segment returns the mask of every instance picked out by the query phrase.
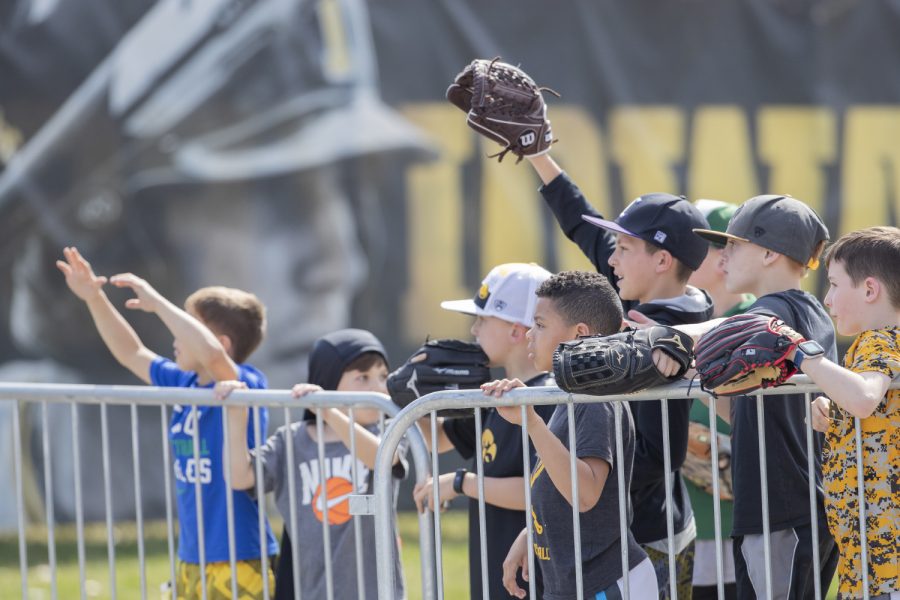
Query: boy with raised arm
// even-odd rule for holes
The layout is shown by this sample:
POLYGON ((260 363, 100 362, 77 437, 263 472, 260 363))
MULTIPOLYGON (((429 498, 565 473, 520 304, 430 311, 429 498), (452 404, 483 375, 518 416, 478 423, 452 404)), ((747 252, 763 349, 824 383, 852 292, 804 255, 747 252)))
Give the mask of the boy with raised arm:
MULTIPOLYGON (((165 387, 210 388, 218 380, 241 380, 248 388, 265 388, 265 376, 251 366, 242 364, 262 340, 265 328, 265 308, 254 295, 236 289, 217 287, 200 289, 186 299, 184 311, 168 301, 145 281, 131 274, 114 275, 108 280, 113 286, 131 289, 136 296, 126 302, 126 307, 156 314, 173 335, 175 362, 159 356, 145 347, 133 329, 109 300, 102 288, 108 278, 95 275, 90 265, 74 247, 68 247, 57 264, 72 292, 85 302, 101 337, 117 361, 146 383, 165 387)), ((240 597, 263 598, 263 576, 274 584, 271 571, 263 573, 262 568, 257 503, 247 493, 228 491, 223 474, 222 447, 222 407, 206 406, 193 408, 175 406, 169 427, 169 438, 172 444, 179 520, 179 561, 175 594, 180 598, 201 598, 201 577, 205 578, 208 598, 230 598, 232 577, 236 577, 240 597), (201 574, 195 487, 198 478, 201 484, 206 572, 201 574), (232 573, 230 564, 226 504, 226 493, 233 493, 236 573, 232 573), (199 441, 200 462, 195 462, 193 445, 195 430, 199 441)), ((276 542, 266 522, 266 554, 270 556, 278 552, 276 542)), ((264 408, 259 410, 261 431, 266 432, 267 412, 264 408)), ((248 445, 253 447, 253 422, 248 424, 248 445)))

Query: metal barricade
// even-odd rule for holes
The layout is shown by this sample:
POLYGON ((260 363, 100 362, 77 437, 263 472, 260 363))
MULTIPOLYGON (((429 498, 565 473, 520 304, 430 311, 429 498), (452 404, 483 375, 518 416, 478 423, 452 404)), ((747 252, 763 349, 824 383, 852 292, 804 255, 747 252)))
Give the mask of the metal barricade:
MULTIPOLYGON (((215 400, 210 390, 137 386, 109 386, 0 383, 0 401, 12 404, 13 454, 22 598, 28 598, 28 565, 23 477, 22 433, 20 427, 20 405, 25 404, 40 406, 43 424, 44 485, 47 499, 46 521, 51 597, 57 598, 55 522, 53 507, 52 443, 47 428, 48 405, 70 404, 72 420, 72 450, 74 459, 75 503, 80 595, 86 599, 84 529, 78 425, 80 405, 100 405, 101 435, 110 595, 117 598, 114 520, 111 509, 114 487, 125 483, 111 481, 110 462, 109 427, 106 408, 110 404, 131 406, 131 424, 138 562, 140 571, 140 598, 147 598, 143 516, 141 501, 140 461, 149 457, 139 455, 137 441, 137 407, 159 405, 162 437, 162 459, 165 463, 166 519, 170 584, 175 590, 176 570, 174 525, 167 407, 182 406, 191 411, 195 422, 198 407, 248 406, 254 414, 255 444, 257 450, 266 442, 267 434, 260 430, 259 408, 283 407, 285 424, 293 422, 291 411, 297 409, 349 408, 350 431, 355 432, 355 409, 374 408, 382 413, 379 423, 384 433, 384 414, 393 418, 399 410, 385 394, 320 392, 296 399, 288 391, 268 390, 237 390, 224 402, 215 400)), ((423 598, 434 598, 436 585, 433 551, 431 514, 419 514, 419 527, 423 598)), ((194 426, 192 432, 200 572, 204 573, 206 565, 204 527, 203 496, 201 492, 199 427, 194 426)), ((421 433, 414 429, 408 432, 409 448, 417 482, 424 482, 430 474, 429 454, 421 433)), ((356 574, 360 578, 364 568, 359 519, 371 513, 366 496, 350 496, 350 508, 356 545, 356 574)), ((236 573, 234 506, 231 493, 226 493, 228 551, 232 574, 236 573)), ((297 502, 293 468, 287 468, 291 515, 285 521, 293 541, 297 539, 297 502)), ((326 479, 322 418, 316 414, 319 477, 323 490, 326 479)), ((222 410, 224 476, 230 489, 228 410, 222 410)), ((351 433, 352 488, 357 495, 359 487, 355 433, 351 433)), ((260 548, 266 549, 265 502, 259 501, 260 548)), ((292 562, 295 596, 299 600, 301 574, 296 550, 292 562)), ((256 462, 256 498, 265 498, 260 460, 256 462)), ((325 496, 323 521, 324 546, 329 547, 327 491, 325 496)), ((329 565, 327 569, 328 600, 333 599, 333 572, 329 565)), ((293 443, 286 442, 287 463, 294 466, 293 443)), ((267 599, 272 594, 267 577, 263 577, 263 594, 267 599)), ((263 573, 268 572, 268 553, 263 550, 261 558, 263 573)), ((232 597, 238 597, 237 577, 231 577, 232 597)), ((206 577, 200 577, 203 598, 207 596, 206 577)), ((365 599, 364 586, 359 584, 359 599, 365 599)), ((288 442, 289 427, 281 430, 288 442)), ((127 597, 135 597, 136 590, 128 590, 127 597)), ((394 514, 393 500, 388 511, 394 514)))
MULTIPOLYGON (((533 574, 535 565, 531 515, 532 505, 528 476, 531 472, 526 414, 526 405, 567 405, 569 448, 577 448, 574 423, 574 406, 579 403, 661 401, 664 441, 664 463, 666 486, 666 515, 668 538, 669 595, 677 599, 673 521, 672 476, 668 429, 668 402, 702 398, 708 405, 710 423, 715 424, 717 416, 716 400, 691 382, 685 381, 620 397, 603 397, 569 394, 554 387, 517 388, 499 398, 484 395, 478 390, 437 392, 421 398, 400 411, 383 435, 376 460, 375 491, 376 536, 379 600, 390 600, 392 596, 394 551, 392 545, 391 512, 390 461, 403 435, 422 418, 430 416, 433 468, 437 474, 437 411, 445 409, 474 409, 477 446, 475 450, 478 484, 478 509, 482 572, 482 595, 485 600, 489 599, 488 576, 499 577, 500 573, 487 573, 481 423, 481 409, 520 406, 522 411, 523 471, 525 475, 525 521, 522 528, 527 531, 529 568, 533 574)), ((789 387, 773 388, 756 392, 757 424, 761 433, 759 444, 762 515, 765 547, 765 584, 768 597, 772 596, 772 560, 770 550, 770 523, 768 511, 768 487, 763 396, 805 394, 809 493, 812 539, 813 565, 820 565, 818 532, 815 524, 819 521, 814 463, 814 443, 809 404, 818 390, 805 375, 792 378, 789 387)), ((715 531, 718 598, 724 598, 724 562, 723 557, 717 435, 710 435, 715 531)), ((618 474, 620 546, 625 599, 630 597, 625 487, 623 469, 616 469, 618 474)), ((576 476, 576 452, 570 452, 573 507, 573 544, 576 557, 582 557, 578 509, 578 480, 576 476)), ((440 510, 434 513, 434 555, 438 561, 436 598, 443 599, 441 559, 440 510)), ((616 461, 622 465, 621 411, 616 410, 616 461)), ((575 586, 578 600, 583 598, 582 560, 575 560, 575 586)), ((857 446, 857 472, 861 473, 862 448, 859 438, 859 420, 856 418, 857 446)), ((865 502, 861 502, 862 513, 860 521, 861 540, 865 540, 865 502)), ((817 576, 814 585, 815 599, 820 600, 824 594, 817 576)), ((435 475, 433 492, 435 506, 439 504, 437 479, 435 475)), ((534 576, 529 581, 530 597, 535 598, 534 576)), ((861 474, 858 481, 858 492, 863 498, 863 482, 861 474)), ((900 388, 900 382, 894 382, 890 389, 900 388)))

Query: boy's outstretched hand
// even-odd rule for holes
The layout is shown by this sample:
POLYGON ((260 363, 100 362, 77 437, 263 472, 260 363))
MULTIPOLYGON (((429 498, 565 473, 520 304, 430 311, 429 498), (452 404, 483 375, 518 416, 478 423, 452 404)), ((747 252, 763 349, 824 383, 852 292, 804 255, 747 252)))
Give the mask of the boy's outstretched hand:
MULTIPOLYGON (((488 396, 500 397, 505 393, 517 388, 526 387, 524 383, 518 379, 502 379, 482 384, 481 388, 484 394, 488 396)), ((522 414, 520 406, 501 406, 496 408, 497 411, 504 419, 513 424, 522 425, 522 414)), ((537 415, 533 405, 526 406, 528 420, 537 415)))
POLYGON ((56 260, 56 266, 65 276, 67 285, 78 298, 86 302, 97 296, 104 285, 108 282, 106 277, 95 275, 90 264, 79 252, 76 247, 67 247, 63 249, 64 260, 56 260))
POLYGON ((827 397, 819 396, 811 403, 810 411, 812 420, 812 427, 815 431, 822 432, 827 432, 830 422, 832 419, 830 414, 831 402, 827 397))
POLYGON ((511 546, 507 556, 503 563, 503 584, 508 593, 517 598, 524 598, 527 592, 519 587, 517 580, 517 573, 521 569, 522 573, 522 577, 525 581, 529 581, 529 573, 527 539, 527 530, 523 529, 511 546))
POLYGON ((141 310, 152 313, 156 312, 164 298, 145 280, 130 273, 113 275, 108 281, 113 285, 120 288, 130 288, 135 294, 137 298, 132 298, 126 301, 125 306, 130 309, 141 310))

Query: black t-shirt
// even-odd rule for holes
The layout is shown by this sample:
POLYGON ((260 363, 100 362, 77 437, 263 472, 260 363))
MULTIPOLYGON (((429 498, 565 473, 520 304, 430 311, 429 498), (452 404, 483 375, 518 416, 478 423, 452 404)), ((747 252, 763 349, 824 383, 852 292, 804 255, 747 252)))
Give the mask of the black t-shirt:
MULTIPOLYGON (((662 410, 660 401, 635 401, 630 403, 636 428, 634 474, 631 485, 631 500, 635 510, 632 531, 640 544, 647 544, 667 539, 665 504, 666 497, 662 432, 662 410)), ((563 173, 540 190, 548 206, 554 214, 564 234, 578 245, 599 272, 607 277, 612 285, 617 289, 615 276, 607 261, 615 249, 615 236, 608 231, 588 223, 581 218, 583 214, 603 217, 589 203, 568 175, 563 173)), ((690 400, 668 400, 671 467, 673 471, 672 486, 674 531, 679 534, 688 527, 693 516, 689 497, 680 473, 687 451, 690 400)), ((693 311, 680 310, 671 303, 650 302, 638 305, 625 301, 622 306, 627 310, 632 308, 665 326, 699 323, 712 318, 712 302, 701 310, 693 311)))
MULTIPOLYGON (((776 531, 810 523, 809 484, 807 469, 806 399, 804 394, 789 394, 781 396, 766 396, 764 400, 764 417, 770 529, 776 531)), ((759 457, 759 432, 757 424, 756 396, 735 397, 732 409, 732 462, 734 493, 733 535, 762 534, 763 530, 761 503, 759 457)), ((778 317, 806 338, 819 342, 826 351, 826 358, 837 362, 834 327, 826 311, 815 297, 803 291, 795 289, 762 296, 746 312, 778 317)), ((824 518, 821 466, 822 434, 816 432, 814 436, 814 459, 819 519, 824 518)))
MULTIPOLYGON (((522 428, 507 421, 494 409, 482 409, 482 431, 484 470, 485 477, 524 477, 523 463, 522 428)), ((502 566, 510 547, 526 524, 524 512, 498 507, 485 502, 485 513, 489 594, 491 598, 510 598, 502 583, 502 566)), ((469 499, 469 535, 470 597, 474 600, 482 599, 478 500, 469 499)), ((458 452, 465 458, 473 458, 477 449, 474 418, 447 419, 443 423, 443 429, 458 452)), ((554 385, 552 374, 544 373, 524 383, 529 387, 554 385)), ((534 407, 546 422, 553 412, 553 404, 534 407)), ((534 447, 530 444, 530 466, 534 465, 536 460, 534 447)), ((527 583, 520 580, 520 586, 528 591, 527 583)), ((470 470, 475 471, 474 462, 470 470)))
MULTIPOLYGON (((627 488, 631 479, 635 434, 633 419, 627 403, 575 404, 574 411, 577 458, 600 458, 611 466, 599 501, 590 509, 580 514, 582 565, 585 598, 591 598, 614 583, 622 576, 619 507, 618 470, 624 467, 624 480, 627 488), (625 461, 620 465, 615 458, 615 410, 622 413, 621 431, 625 461)), ((531 480, 534 520, 535 563, 542 573, 545 600, 567 600, 576 598, 575 580, 576 558, 574 550, 572 507, 558 490, 540 461, 532 471, 531 480)), ((549 429, 569 449, 569 427, 567 405, 557 405, 548 425, 549 429)), ((628 529, 627 544, 630 570, 647 557, 628 529)))

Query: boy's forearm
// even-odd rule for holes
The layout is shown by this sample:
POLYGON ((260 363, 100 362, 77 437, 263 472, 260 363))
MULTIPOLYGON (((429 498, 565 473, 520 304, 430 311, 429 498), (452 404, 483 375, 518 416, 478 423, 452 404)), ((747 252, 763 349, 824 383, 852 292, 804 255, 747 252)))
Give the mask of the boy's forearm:
POLYGON ((220 342, 209 328, 183 310, 164 298, 160 298, 157 308, 156 313, 173 335, 184 347, 185 351, 197 359, 204 368, 215 380, 220 381, 238 379, 239 373, 234 363, 230 358, 220 342))
POLYGON ((119 311, 112 304, 104 292, 100 290, 97 295, 86 303, 96 328, 104 343, 118 362, 130 370, 145 383, 150 383, 149 366, 156 355, 146 348, 133 328, 119 311))
POLYGON ((247 432, 248 422, 248 409, 243 407, 226 408, 229 416, 229 442, 228 446, 231 474, 231 488, 241 490, 250 489, 255 485, 256 481, 252 465, 251 456, 248 450, 247 432))
MULTIPOLYGON (((570 461, 570 452, 562 442, 552 433, 542 419, 538 417, 528 421, 529 435, 548 475, 561 495, 573 506, 572 483, 570 461)), ((579 485, 579 510, 583 512, 593 507, 602 493, 605 482, 597 482, 590 467, 582 460, 576 458, 576 467, 579 485)))
MULTIPOLYGON (((370 469, 375 469, 376 457, 380 438, 358 423, 354 423, 356 454, 356 458, 360 460, 370 469)), ((331 426, 348 449, 351 447, 351 429, 349 416, 336 409, 324 409, 325 421, 331 426)), ((392 464, 396 465, 399 461, 399 456, 395 454, 392 464)))
POLYGON ((880 373, 872 372, 865 376, 842 367, 824 357, 804 359, 801 364, 801 371, 810 377, 832 401, 855 417, 865 418, 873 414, 884 397, 891 382, 889 377, 880 373))
MULTIPOLYGON (((484 477, 484 498, 486 503, 502 508, 521 511, 526 509, 524 488, 525 482, 523 477, 513 477, 484 477)), ((462 488, 465 495, 474 499, 478 499, 478 488, 477 477, 473 474, 464 478, 462 488)))
POLYGON ((532 166, 535 170, 544 185, 547 185, 563 172, 556 162, 551 158, 549 154, 543 154, 543 155, 532 157, 528 159, 532 166))
POLYGON ((725 318, 718 318, 700 323, 680 325, 673 326, 674 328, 690 336, 695 343, 699 341, 700 337, 705 334, 725 320, 725 318))

